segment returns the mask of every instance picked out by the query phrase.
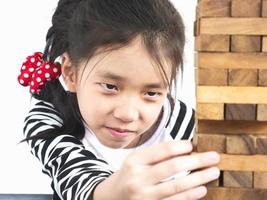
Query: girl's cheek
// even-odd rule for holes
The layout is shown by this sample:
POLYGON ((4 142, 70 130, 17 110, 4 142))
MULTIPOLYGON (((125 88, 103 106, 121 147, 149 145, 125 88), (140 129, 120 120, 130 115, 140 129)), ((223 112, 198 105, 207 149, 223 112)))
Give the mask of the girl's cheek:
POLYGON ((109 113, 113 110, 115 106, 115 102, 113 100, 109 99, 110 100, 102 99, 95 99, 91 109, 93 111, 95 115, 99 115, 100 113, 104 114, 102 113, 109 113))

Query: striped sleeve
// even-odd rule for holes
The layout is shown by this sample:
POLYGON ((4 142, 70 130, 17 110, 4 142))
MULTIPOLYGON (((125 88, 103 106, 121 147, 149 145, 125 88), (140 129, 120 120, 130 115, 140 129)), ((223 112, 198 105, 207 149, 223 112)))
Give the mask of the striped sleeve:
MULTIPOLYGON (((52 187, 58 197, 58 198, 66 200, 80 200, 89 199, 91 193, 98 183, 104 180, 113 173, 109 168, 108 164, 103 160, 99 159, 91 152, 85 149, 82 143, 74 137, 69 135, 59 135, 52 139, 38 139, 29 140, 28 143, 31 148, 31 151, 34 156, 38 158, 42 165, 42 171, 52 178, 52 187)), ((28 137, 35 136, 43 131, 57 128, 62 126, 62 120, 51 104, 33 99, 32 107, 25 119, 24 129, 23 130, 25 138, 28 137)))
POLYGON ((172 114, 171 121, 173 123, 170 123, 171 129, 170 133, 171 137, 175 140, 190 140, 193 138, 195 125, 195 110, 192 108, 188 106, 183 102, 182 101, 178 101, 175 106, 172 114))

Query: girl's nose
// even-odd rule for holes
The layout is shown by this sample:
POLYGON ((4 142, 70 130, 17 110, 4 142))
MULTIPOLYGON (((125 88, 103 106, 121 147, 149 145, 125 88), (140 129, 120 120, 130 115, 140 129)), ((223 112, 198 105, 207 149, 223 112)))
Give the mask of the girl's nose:
POLYGON ((120 120, 124 122, 131 122, 136 121, 139 117, 139 113, 137 107, 137 105, 131 104, 123 104, 125 105, 120 105, 115 108, 114 112, 114 116, 115 118, 120 120))

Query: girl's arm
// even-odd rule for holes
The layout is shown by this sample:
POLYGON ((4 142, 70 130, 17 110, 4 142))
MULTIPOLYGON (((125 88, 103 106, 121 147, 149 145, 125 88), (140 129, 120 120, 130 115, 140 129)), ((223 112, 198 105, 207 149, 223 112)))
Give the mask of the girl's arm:
MULTIPOLYGON (((85 150, 83 145, 79 140, 72 136, 68 135, 61 135, 51 139, 38 139, 29 140, 28 143, 30 145, 32 154, 39 159, 43 167, 43 172, 49 175, 52 179, 52 187, 53 189, 61 199, 73 199, 81 200, 88 199, 95 186, 112 174, 107 163, 104 161, 96 158, 94 154, 89 151, 85 150)), ((53 129, 62 126, 62 122, 58 114, 52 106, 51 104, 40 101, 34 99, 33 106, 25 119, 24 132, 25 137, 35 136, 45 130, 53 129)))
POLYGON ((183 102, 179 100, 180 101, 177 101, 175 106, 171 117, 168 126, 171 128, 170 133, 171 137, 175 140, 192 140, 194 135, 195 119, 195 110, 188 106, 183 102))
MULTIPOLYGON (((33 140, 29 141, 33 154, 39 159, 43 166, 43 171, 52 178, 52 186, 61 199, 81 199, 86 200, 90 199, 99 200, 114 200, 147 199, 197 199, 201 196, 205 195, 206 190, 202 185, 218 177, 218 169, 210 166, 219 163, 218 155, 203 153, 199 154, 189 155, 192 149, 190 142, 174 141, 152 146, 137 152, 130 154, 125 160, 121 168, 118 172, 112 174, 107 163, 105 161, 97 159, 90 151, 85 150, 81 142, 77 139, 68 135, 60 135, 53 139, 39 140, 33 140), (206 168, 181 178, 168 181, 161 181, 180 171, 194 170, 199 168, 206 168)), ((34 108, 29 113, 25 120, 25 125, 24 132, 26 137, 35 135, 45 130, 52 129, 63 125, 59 116, 50 104, 49 104, 40 101, 34 104, 34 108)))

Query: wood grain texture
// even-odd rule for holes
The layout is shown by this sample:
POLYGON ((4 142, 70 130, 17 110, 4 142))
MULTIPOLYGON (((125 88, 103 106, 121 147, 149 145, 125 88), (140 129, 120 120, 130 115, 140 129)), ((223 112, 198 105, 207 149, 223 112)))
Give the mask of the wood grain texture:
POLYGON ((260 17, 261 15, 261 0, 232 0, 231 3, 232 3, 231 10, 231 16, 234 17, 260 17))
POLYGON ((262 17, 267 17, 267 0, 262 0, 262 17))
POLYGON ((220 35, 200 35, 195 38, 195 50, 199 51, 212 52, 229 52, 230 48, 230 36, 220 35))
POLYGON ((257 137, 256 142, 257 148, 257 152, 258 154, 262 154, 267 155, 267 137, 265 136, 260 136, 262 137, 257 137))
POLYGON ((261 104, 257 105, 257 120, 262 121, 267 121, 267 104, 261 104))
POLYGON ((259 36, 246 36, 235 35, 231 36, 231 52, 260 52, 261 50, 261 37, 259 36))
POLYGON ((255 172, 254 175, 254 188, 256 188, 267 189, 267 172, 255 172))
POLYGON ((258 70, 256 69, 229 69, 229 77, 228 75, 229 81, 229 85, 232 86, 257 86, 258 84, 258 70))
POLYGON ((200 21, 199 20, 195 20, 194 23, 194 29, 193 31, 194 33, 193 32, 194 36, 196 36, 200 35, 200 21))
POLYGON ((257 81, 259 81, 258 85, 261 86, 267 86, 267 69, 260 69, 259 72, 259 80, 257 81))
POLYGON ((219 120, 223 120, 224 118, 224 104, 222 103, 218 104, 197 104, 196 114, 196 118, 198 119, 202 119, 219 120))
POLYGON ((237 199, 248 200, 262 200, 267 199, 267 116, 266 108, 267 106, 267 0, 198 0, 198 5, 196 10, 195 37, 195 50, 197 51, 195 59, 196 75, 196 99, 197 107, 196 111, 197 151, 202 152, 213 150, 219 152, 221 156, 221 161, 218 166, 221 171, 221 179, 208 184, 208 195, 202 199, 213 200, 233 200, 237 199))
POLYGON ((263 36, 262 39, 262 52, 267 52, 267 36, 263 36))
POLYGON ((196 69, 196 72, 197 78, 196 78, 198 86, 199 85, 207 85, 220 86, 224 86, 228 85, 228 70, 226 69, 208 69, 198 68, 200 69, 196 69))
POLYGON ((252 172, 248 172, 230 171, 224 171, 223 178, 223 186, 226 187, 239 187, 252 188, 253 184, 253 174, 252 172))
POLYGON ((196 14, 197 18, 206 17, 225 17, 230 16, 230 4, 229 0, 202 0, 204 1, 200 1, 197 7, 197 11, 196 14))
POLYGON ((255 121, 237 121, 227 120, 223 121, 205 120, 199 120, 198 119, 197 124, 198 133, 205 134, 227 134, 225 135, 231 134, 235 134, 235 135, 239 134, 244 135, 244 134, 249 135, 262 135, 267 136, 267 122, 255 121))
POLYGON ((253 87, 247 86, 249 87, 225 86, 197 86, 196 90, 197 96, 197 102, 200 103, 226 103, 247 104, 263 104, 267 102, 267 87, 253 87))
POLYGON ((210 182, 204 185, 209 188, 212 187, 218 187, 220 182, 219 183, 219 179, 217 179, 215 180, 210 182))
POLYGON ((219 153, 226 153, 226 136, 222 135, 208 134, 198 134, 198 138, 197 149, 198 152, 213 151, 215 151, 219 153))
POLYGON ((224 154, 220 154, 221 158, 221 161, 219 165, 217 166, 221 169, 219 170, 230 171, 249 171, 262 172, 266 172, 267 170, 267 156, 265 155, 236 155, 224 154))
POLYGON ((209 188, 206 197, 203 198, 203 200, 265 200, 267 195, 267 190, 263 189, 259 189, 241 188, 225 188, 221 187, 215 188, 209 188))
POLYGON ((221 17, 223 18, 204 18, 200 19, 200 23, 199 28, 200 34, 212 34, 219 35, 217 34, 226 35, 267 35, 267 18, 231 18, 227 18, 221 17))
POLYGON ((198 52, 195 56, 196 66, 199 68, 210 68, 214 69, 219 68, 225 69, 228 68, 233 69, 231 68, 240 69, 267 69, 267 53, 212 53, 198 52))
POLYGON ((256 144, 256 137, 252 135, 240 135, 236 136, 227 136, 226 139, 226 153, 229 154, 237 154, 248 155, 252 155, 257 153, 256 144))
POLYGON ((228 120, 256 120, 256 105, 254 104, 226 104, 225 107, 225 119, 228 120))

